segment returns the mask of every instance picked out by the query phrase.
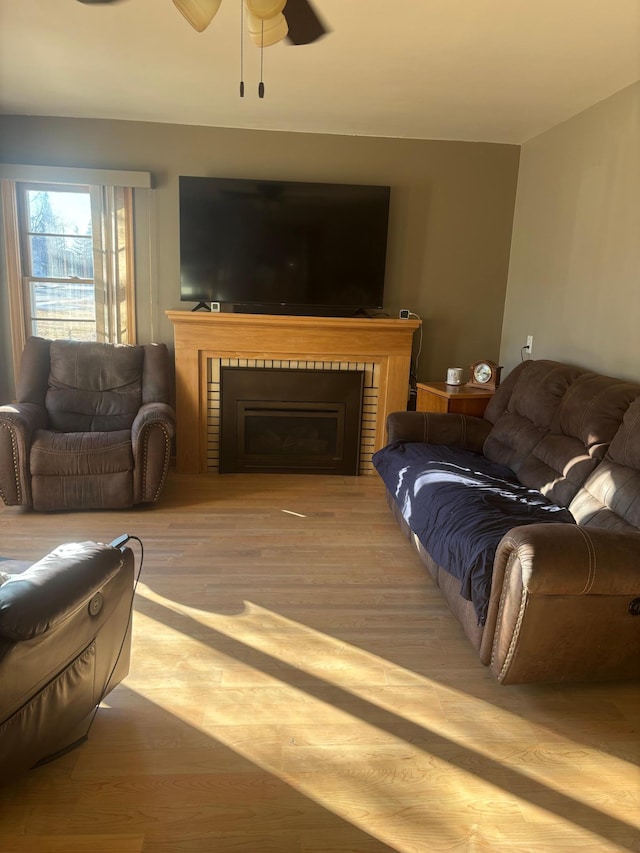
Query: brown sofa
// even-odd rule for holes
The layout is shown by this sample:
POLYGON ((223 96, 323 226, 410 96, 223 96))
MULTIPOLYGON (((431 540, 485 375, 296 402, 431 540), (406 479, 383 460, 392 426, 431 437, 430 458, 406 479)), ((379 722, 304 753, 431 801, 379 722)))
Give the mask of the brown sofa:
POLYGON ((0 496, 5 505, 20 505, 39 510, 115 509, 158 500, 167 476, 175 427, 175 415, 170 403, 170 371, 167 347, 163 344, 130 346, 91 342, 59 340, 53 341, 32 337, 28 339, 21 359, 16 403, 0 407, 0 496))
POLYGON ((134 588, 134 556, 131 550, 118 542, 108 545, 92 542, 64 544, 32 565, 14 560, 0 560, 0 769, 0 785, 10 781, 20 772, 52 758, 85 740, 98 704, 126 675, 129 668, 131 637, 131 611, 134 588))
POLYGON ((389 445, 374 456, 374 464, 385 481, 389 503, 404 532, 409 536, 482 660, 503 684, 547 681, 624 679, 640 677, 640 384, 611 378, 552 361, 527 361, 518 366, 505 380, 492 399, 483 418, 455 414, 395 413, 388 418, 389 445), (480 557, 462 573, 459 560, 468 554, 457 540, 466 537, 473 545, 473 535, 494 541, 482 554, 488 574, 486 609, 481 614, 473 600, 473 573, 483 565, 480 557), (531 512, 531 519, 522 524, 522 513, 531 512), (527 505, 531 497, 537 505, 533 510, 527 505), (437 528, 447 535, 436 540, 437 528), (440 563, 428 550, 439 553, 440 563))

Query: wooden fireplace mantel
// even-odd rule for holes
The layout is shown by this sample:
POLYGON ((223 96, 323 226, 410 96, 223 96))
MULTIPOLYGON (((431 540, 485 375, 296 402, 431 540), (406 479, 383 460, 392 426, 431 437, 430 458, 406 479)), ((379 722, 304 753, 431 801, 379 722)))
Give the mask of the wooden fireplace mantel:
POLYGON ((406 409, 413 334, 422 322, 418 320, 306 317, 274 315, 170 311, 165 313, 174 326, 177 424, 177 470, 182 473, 199 473, 207 470, 207 398, 206 375, 207 359, 223 358, 373 362, 379 365, 378 403, 376 426, 375 449, 384 446, 386 418, 390 412, 406 409))

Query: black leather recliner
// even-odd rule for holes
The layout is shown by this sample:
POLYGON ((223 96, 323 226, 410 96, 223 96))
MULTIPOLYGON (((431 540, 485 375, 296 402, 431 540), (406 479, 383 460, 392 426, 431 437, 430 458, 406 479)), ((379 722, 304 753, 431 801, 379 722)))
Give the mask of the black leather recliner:
POLYGON ((131 616, 134 588, 134 554, 129 548, 90 542, 63 544, 33 565, 10 560, 0 560, 0 769, 0 783, 7 782, 17 774, 64 752, 86 739, 98 703, 128 674, 131 642, 131 616))

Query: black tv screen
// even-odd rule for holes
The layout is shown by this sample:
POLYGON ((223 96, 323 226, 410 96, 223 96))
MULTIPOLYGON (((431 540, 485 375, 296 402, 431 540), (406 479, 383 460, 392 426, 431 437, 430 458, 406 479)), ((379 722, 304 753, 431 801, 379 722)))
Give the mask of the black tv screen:
POLYGON ((271 306, 289 306, 300 309, 323 309, 327 312, 354 313, 361 309, 375 309, 383 306, 390 187, 180 176, 180 214, 181 301, 216 302, 242 306, 263 306, 267 313, 271 306))

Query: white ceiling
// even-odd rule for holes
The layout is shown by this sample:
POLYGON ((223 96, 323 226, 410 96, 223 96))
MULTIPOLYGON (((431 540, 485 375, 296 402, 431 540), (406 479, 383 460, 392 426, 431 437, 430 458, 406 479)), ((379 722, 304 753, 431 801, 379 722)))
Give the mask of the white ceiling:
POLYGON ((93 117, 201 125, 358 135, 521 143, 640 79, 640 0, 315 0, 315 6, 332 32, 311 46, 279 44, 264 50, 265 99, 258 99, 259 50, 245 40, 245 99, 239 99, 240 0, 224 0, 216 18, 203 34, 195 33, 169 0, 125 0, 105 6, 84 5, 73 0, 0 0, 0 111, 4 113, 93 117))

